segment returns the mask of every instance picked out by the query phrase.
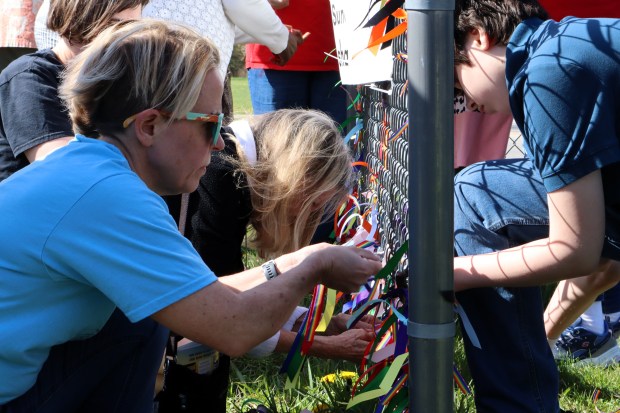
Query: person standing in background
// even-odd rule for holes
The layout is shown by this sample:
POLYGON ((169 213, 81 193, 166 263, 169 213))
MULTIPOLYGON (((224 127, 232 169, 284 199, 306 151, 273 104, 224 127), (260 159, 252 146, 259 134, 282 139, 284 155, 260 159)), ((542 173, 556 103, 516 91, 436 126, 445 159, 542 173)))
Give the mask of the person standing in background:
POLYGON ((223 111, 226 117, 225 125, 232 121, 233 106, 228 67, 232 55, 233 47, 236 42, 257 41, 265 45, 266 49, 277 56, 282 64, 286 63, 296 51, 298 45, 302 43, 301 33, 296 30, 289 30, 280 20, 266 0, 202 0, 198 1, 190 0, 153 0, 144 10, 144 17, 159 18, 185 24, 193 28, 199 33, 213 41, 221 52, 220 73, 225 81, 225 88, 223 100, 223 111), (244 40, 236 39, 243 35, 248 37, 244 40))
MULTIPOLYGON (((287 3, 283 0, 252 0, 248 1, 232 0, 153 0, 145 7, 143 13, 144 17, 157 18, 184 24, 213 41, 219 49, 221 56, 219 71, 225 82, 225 88, 223 100, 223 113, 225 113, 225 125, 232 121, 233 104, 228 71, 228 67, 232 54, 234 43, 257 42, 263 44, 277 57, 279 64, 286 64, 296 51, 299 44, 303 42, 300 32, 284 25, 271 7, 284 7, 287 3)), ((38 49, 54 47, 58 39, 57 35, 46 27, 45 23, 50 0, 44 0, 37 17, 35 27, 35 34, 38 49)))
POLYGON ((36 14, 41 4, 42 0, 3 0, 0 4, 0 72, 11 62, 22 55, 36 51, 34 37, 34 23, 36 14))
POLYGON ((283 108, 302 108, 317 109, 329 114, 339 125, 346 120, 346 92, 338 85, 340 78, 337 60, 326 57, 326 53, 330 53, 336 48, 328 0, 296 0, 290 2, 288 6, 277 9, 276 13, 284 23, 309 34, 303 44, 287 64, 282 67, 268 48, 257 44, 247 44, 246 49, 246 64, 251 98, 254 114, 261 114, 283 108))

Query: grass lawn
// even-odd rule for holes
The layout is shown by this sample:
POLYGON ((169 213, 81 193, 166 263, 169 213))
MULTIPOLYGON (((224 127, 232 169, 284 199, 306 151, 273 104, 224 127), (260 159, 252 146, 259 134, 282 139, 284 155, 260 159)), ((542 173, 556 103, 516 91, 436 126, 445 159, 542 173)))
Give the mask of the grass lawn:
MULTIPOLYGON (((350 396, 351 381, 341 379, 329 384, 320 379, 328 374, 346 371, 358 372, 357 366, 350 362, 310 358, 300 377, 300 388, 291 390, 284 390, 285 375, 277 374, 285 358, 285 354, 276 354, 269 357, 260 359, 242 358, 232 360, 230 384, 228 396, 228 412, 246 413, 253 407, 262 404, 269 408, 271 413, 298 413, 305 409, 319 413, 345 412, 345 408, 350 396)), ((558 366, 560 373, 560 390, 559 398, 561 407, 564 411, 573 413, 616 412, 620 407, 620 364, 605 368, 594 366, 576 366, 570 361, 561 361, 558 366), (602 391, 596 406, 592 400, 592 394, 597 389, 602 391)), ((462 339, 459 333, 455 340, 454 363, 472 388, 473 387, 466 363, 462 339)), ((465 395, 455 388, 454 395, 454 412, 463 413, 476 413, 472 394, 465 395)), ((254 267, 263 262, 246 243, 245 249, 245 267, 254 267)), ((375 413, 376 401, 363 403, 345 413, 375 413)))
MULTIPOLYGON (((269 408, 270 413, 298 413, 305 409, 315 412, 330 413, 339 412, 344 413, 350 395, 351 381, 339 380, 328 385, 320 379, 327 374, 345 371, 357 372, 357 366, 347 361, 337 361, 312 358, 302 372, 300 389, 284 390, 285 377, 277 373, 286 356, 279 354, 263 359, 242 358, 233 360, 228 399, 228 411, 246 413, 253 407, 262 404, 269 408)), ((560 405, 564 411, 573 413, 616 412, 620 407, 620 367, 616 365, 608 368, 589 366, 578 367, 569 362, 560 362, 560 405), (600 389, 602 393, 596 405, 592 402, 592 395, 595 389, 600 389)), ((454 397, 454 412, 465 413, 476 413, 472 394, 465 395, 455 388, 454 397)), ((472 387, 467 371, 461 338, 457 338, 455 348, 455 364, 472 387)), ((359 405, 345 413, 375 413, 376 400, 359 405)))
POLYGON ((231 86, 233 97, 233 105, 234 113, 235 117, 241 117, 251 115, 253 111, 252 108, 249 91, 247 78, 243 77, 233 77, 231 80, 231 86))

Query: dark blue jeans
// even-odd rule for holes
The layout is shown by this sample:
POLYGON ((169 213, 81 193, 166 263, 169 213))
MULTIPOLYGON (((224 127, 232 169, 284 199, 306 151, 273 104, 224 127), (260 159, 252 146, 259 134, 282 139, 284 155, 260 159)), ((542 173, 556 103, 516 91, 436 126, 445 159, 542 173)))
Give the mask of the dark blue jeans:
MULTIPOLYGON (((480 341, 481 349, 474 347, 468 338, 464 339, 466 353, 475 388, 475 400, 478 413, 496 412, 507 413, 543 412, 558 413, 559 374, 545 335, 542 298, 540 287, 527 288, 484 288, 468 290, 457 294, 457 299, 467 314, 480 341)), ((508 248, 548 236, 548 214, 545 190, 539 177, 528 160, 511 159, 474 164, 466 168, 455 177, 455 249, 458 256, 481 254, 508 248)))
POLYGON ((83 412, 94 413, 140 413, 153 412, 153 401, 156 375, 161 363, 169 331, 159 324, 148 318, 137 323, 131 323, 118 308, 100 332, 89 339, 69 342, 53 347, 48 358, 43 367, 34 386, 24 394, 0 408, 1 413, 33 412, 57 413, 83 412))
POLYGON ((248 69, 248 79, 252 105, 254 114, 261 114, 284 108, 306 108, 320 110, 330 115, 339 125, 346 120, 347 112, 346 92, 339 86, 340 76, 338 71, 298 71, 259 69, 248 69))
POLYGON ((606 314, 620 312, 620 283, 606 291, 597 298, 597 301, 602 301, 603 312, 606 314))

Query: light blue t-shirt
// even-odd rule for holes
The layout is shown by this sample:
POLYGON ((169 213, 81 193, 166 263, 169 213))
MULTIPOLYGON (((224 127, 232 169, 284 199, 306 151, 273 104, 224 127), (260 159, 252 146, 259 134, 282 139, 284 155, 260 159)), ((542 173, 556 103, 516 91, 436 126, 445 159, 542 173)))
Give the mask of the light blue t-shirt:
POLYGON ((104 142, 78 136, 70 144, 16 173, 0 184, 0 315, 0 405, 24 393, 35 383, 37 375, 52 346, 72 340, 91 337, 101 329, 115 308, 119 307, 132 322, 139 321, 214 282, 217 278, 204 263, 189 241, 180 234, 163 200, 149 188, 131 169, 126 159, 116 147, 104 142))

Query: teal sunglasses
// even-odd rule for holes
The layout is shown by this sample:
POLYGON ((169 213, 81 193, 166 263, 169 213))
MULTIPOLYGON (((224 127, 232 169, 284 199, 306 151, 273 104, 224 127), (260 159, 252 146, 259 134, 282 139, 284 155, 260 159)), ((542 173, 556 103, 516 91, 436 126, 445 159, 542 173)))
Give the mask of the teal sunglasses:
MULTIPOLYGON (((221 128, 224 117, 224 113, 214 114, 208 114, 192 112, 189 112, 181 118, 177 118, 177 120, 183 120, 200 122, 207 123, 211 123, 212 125, 211 134, 212 132, 213 145, 215 146, 218 142, 220 135, 221 128)), ((126 128, 136 119, 137 113, 127 118, 123 123, 123 127, 126 128)), ((172 114, 168 112, 164 111, 160 111, 162 115, 170 117, 172 114)))

